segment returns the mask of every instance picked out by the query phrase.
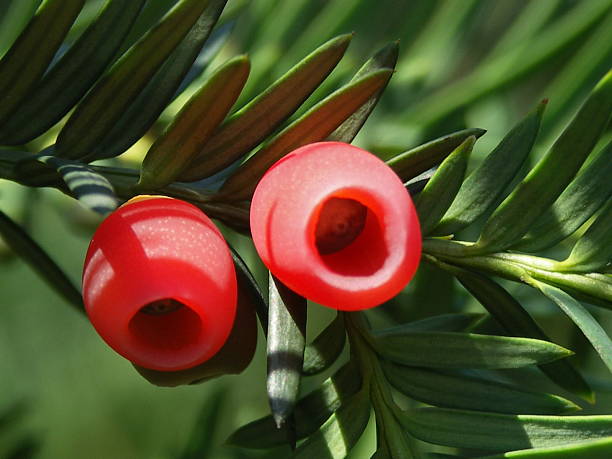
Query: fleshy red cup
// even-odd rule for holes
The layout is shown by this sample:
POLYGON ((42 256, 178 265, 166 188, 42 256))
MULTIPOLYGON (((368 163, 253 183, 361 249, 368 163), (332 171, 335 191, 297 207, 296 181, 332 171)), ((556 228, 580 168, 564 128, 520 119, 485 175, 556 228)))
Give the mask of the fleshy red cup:
POLYGON ((341 142, 319 142, 299 148, 280 160, 268 170, 256 188, 251 205, 250 219, 252 236, 257 250, 264 263, 274 275, 294 291, 317 303, 339 310, 358 310, 374 307, 397 295, 413 277, 419 263, 421 252, 421 235, 417 215, 410 196, 397 175, 381 160, 365 150, 341 142))
POLYGON ((83 279, 83 296, 87 314, 100 336, 117 352, 135 364, 152 370, 175 371, 190 368, 205 362, 216 354, 228 338, 234 321, 237 297, 236 276, 230 252, 220 232, 208 217, 195 206, 180 200, 162 197, 150 197, 129 202, 117 210, 102 222, 91 241, 84 264, 83 279))

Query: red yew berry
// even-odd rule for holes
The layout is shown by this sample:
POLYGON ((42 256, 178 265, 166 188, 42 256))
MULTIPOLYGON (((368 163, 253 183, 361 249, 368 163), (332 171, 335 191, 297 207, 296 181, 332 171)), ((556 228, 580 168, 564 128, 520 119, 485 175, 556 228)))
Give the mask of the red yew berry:
POLYGON ((211 358, 203 363, 184 370, 174 371, 161 371, 145 368, 135 365, 136 370, 151 383, 159 386, 172 387, 189 384, 196 384, 225 375, 242 373, 252 360, 256 348, 257 340, 257 321, 253 301, 246 286, 246 282, 238 270, 238 295, 236 316, 231 333, 221 349, 211 358))
POLYGON ((253 239, 258 253, 271 272, 291 289, 313 301, 332 308, 344 310, 358 310, 377 306, 399 293, 415 273, 421 255, 421 237, 419 223, 411 198, 399 178, 383 161, 366 151, 348 144, 336 142, 322 142, 302 146, 280 160, 268 170, 257 186, 252 200, 250 221, 253 239))
POLYGON ((235 271, 230 252, 220 232, 206 215, 193 205, 179 200, 162 197, 152 197, 128 202, 103 221, 92 239, 85 259, 83 277, 83 296, 87 314, 99 334, 113 349, 138 366, 161 371, 176 371, 191 368, 208 360, 218 352, 229 336, 235 317, 237 296, 235 271))

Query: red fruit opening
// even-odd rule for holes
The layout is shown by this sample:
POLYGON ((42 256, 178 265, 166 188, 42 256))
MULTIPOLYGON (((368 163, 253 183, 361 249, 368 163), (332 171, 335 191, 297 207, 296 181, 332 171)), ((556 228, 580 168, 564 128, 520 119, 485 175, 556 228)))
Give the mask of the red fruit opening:
POLYGON ((315 244, 323 262, 331 271, 344 276, 371 276, 383 266, 388 256, 388 251, 385 243, 384 232, 377 216, 372 210, 358 201, 351 199, 332 197, 323 204, 315 230, 315 244), (330 221, 339 223, 340 233, 332 244, 328 241, 333 238, 327 237, 327 248, 333 245, 334 251, 321 250, 321 237, 320 227, 328 226, 330 221), (333 215, 329 213, 330 202, 339 212, 333 215), (338 201, 344 201, 342 209, 338 205, 338 201))
POLYGON ((200 316, 186 305, 173 299, 165 299, 154 302, 142 307, 131 319, 128 326, 134 337, 143 346, 153 349, 157 349, 162 353, 168 351, 175 351, 199 344, 198 337, 202 328, 200 316))
POLYGON ((352 243, 362 232, 366 222, 368 208, 356 200, 347 198, 331 197, 321 207, 315 229, 315 244, 320 254, 325 255, 339 251, 352 243))
POLYGON ((410 197, 400 179, 383 161, 370 153, 348 144, 336 142, 321 142, 302 146, 272 166, 260 181, 253 196, 250 209, 251 232, 255 246, 263 261, 273 274, 290 288, 314 302, 337 309, 348 310, 367 309, 383 303, 399 293, 413 276, 419 261, 421 246, 418 219, 410 197))
POLYGON ((191 204, 170 198, 151 199, 134 201, 118 209, 100 225, 90 244, 84 267, 83 282, 84 301, 88 315, 99 334, 112 348, 137 365, 157 371, 177 371, 191 368, 210 359, 221 349, 231 331, 236 309, 236 277, 231 255, 222 236, 208 217, 191 204))

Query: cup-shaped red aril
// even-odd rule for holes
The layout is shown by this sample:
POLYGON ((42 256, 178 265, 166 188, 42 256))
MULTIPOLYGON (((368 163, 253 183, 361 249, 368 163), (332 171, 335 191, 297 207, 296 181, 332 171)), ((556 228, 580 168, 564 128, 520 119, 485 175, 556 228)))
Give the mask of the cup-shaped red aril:
POLYGON ((116 351, 135 364, 147 368, 164 371, 175 371, 190 368, 208 360, 216 354, 226 341, 232 328, 236 310, 236 276, 230 252, 220 232, 206 215, 193 205, 176 199, 161 197, 132 201, 121 207, 102 222, 91 241, 85 260, 83 276, 83 297, 87 314, 100 336, 116 351))
POLYGON ((294 291, 319 304, 342 310, 356 310, 374 307, 388 300, 400 292, 414 275, 420 259, 421 249, 421 235, 417 215, 410 197, 398 176, 381 160, 365 150, 341 142, 320 142, 301 147, 280 160, 268 170, 256 188, 251 205, 251 230, 256 249, 264 263, 273 274, 294 291))
POLYGON ((222 347, 213 357, 203 363, 184 370, 174 371, 162 371, 154 370, 135 365, 136 370, 146 379, 153 384, 166 387, 201 383, 221 376, 242 373, 250 363, 256 350, 257 340, 257 322, 254 304, 245 278, 238 271, 238 295, 236 316, 231 333, 222 347))

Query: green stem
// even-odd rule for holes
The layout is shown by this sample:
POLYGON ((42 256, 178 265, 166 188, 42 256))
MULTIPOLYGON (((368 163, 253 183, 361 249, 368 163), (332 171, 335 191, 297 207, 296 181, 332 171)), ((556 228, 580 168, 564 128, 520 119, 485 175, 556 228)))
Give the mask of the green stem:
POLYGON ((427 260, 435 264, 437 260, 445 261, 451 265, 462 266, 511 280, 528 284, 528 280, 532 278, 563 288, 567 288, 606 301, 612 301, 612 285, 600 276, 585 274, 573 274, 553 271, 556 264, 554 260, 527 255, 502 252, 476 256, 467 256, 464 251, 465 244, 460 242, 437 239, 426 239, 423 244, 423 251, 427 260))
POLYGON ((351 358, 356 361, 362 377, 364 389, 370 387, 372 376, 372 370, 368 356, 371 352, 369 344, 365 341, 362 333, 363 323, 363 318, 359 316, 359 313, 349 312, 342 312, 346 326, 347 336, 349 340, 351 352, 351 358))
MULTIPOLYGON (((378 355, 372 345, 372 337, 360 312, 344 313, 347 326, 347 333, 351 346, 351 353, 357 362, 364 382, 363 390, 369 390, 374 411, 376 418, 384 423, 395 422, 402 430, 400 419, 404 414, 394 401, 389 383, 387 381, 381 366, 378 355)), ((412 456, 417 457, 414 452, 410 451, 412 456)))
MULTIPOLYGON (((214 194, 183 183, 174 183, 157 190, 150 190, 150 194, 158 194, 173 197, 184 200, 193 204, 201 209, 211 217, 222 221, 233 229, 244 234, 249 234, 249 213, 248 206, 240 203, 228 203, 214 199, 214 194)), ((102 166, 96 165, 88 165, 91 169, 108 179, 112 185, 118 197, 123 200, 127 200, 141 193, 136 187, 139 177, 139 171, 134 169, 102 166)), ((32 156, 32 153, 14 150, 0 150, 0 178, 17 182, 21 180, 15 172, 15 166, 24 159, 32 156)))

